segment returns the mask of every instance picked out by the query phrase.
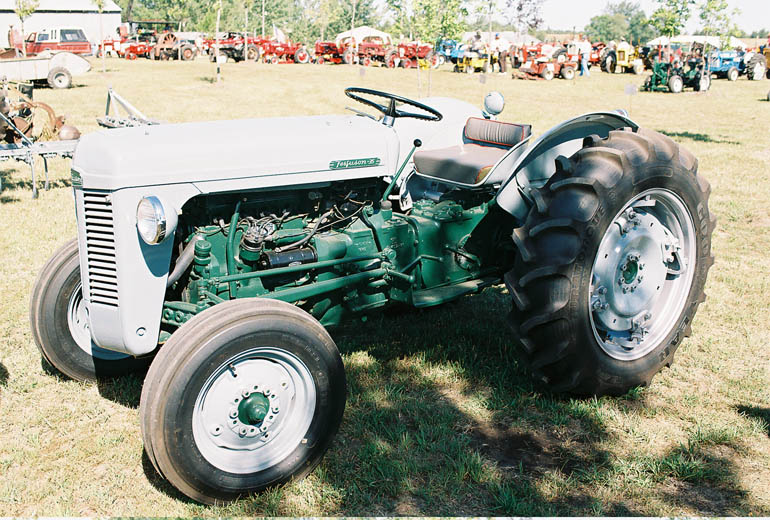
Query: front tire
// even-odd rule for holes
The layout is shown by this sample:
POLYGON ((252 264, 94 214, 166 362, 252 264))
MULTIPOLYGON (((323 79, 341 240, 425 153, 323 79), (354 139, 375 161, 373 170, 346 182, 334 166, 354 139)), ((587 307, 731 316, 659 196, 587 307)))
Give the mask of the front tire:
POLYGON ((682 77, 678 75, 673 75, 669 78, 668 85, 669 91, 676 94, 681 93, 684 87, 684 83, 682 77))
POLYGON ((210 504, 230 501, 309 474, 319 462, 331 443, 342 420, 346 396, 346 383, 343 364, 335 344, 324 328, 307 313, 287 303, 265 299, 242 299, 222 303, 196 316, 177 330, 162 349, 149 370, 143 389, 140 408, 142 433, 146 451, 155 468, 184 494, 198 501, 210 504))
POLYGON ((65 376, 78 381, 93 382, 102 377, 114 377, 127 374, 146 367, 149 361, 146 357, 138 359, 124 354, 100 348, 91 341, 86 310, 82 292, 77 240, 73 239, 57 250, 40 271, 33 289, 30 305, 30 322, 34 340, 45 360, 65 376))
POLYGON ((710 239, 716 223, 708 208, 709 183, 697 174, 697 160, 668 137, 648 130, 613 130, 605 140, 595 135, 585 138, 583 148, 569 159, 561 155, 556 161, 556 172, 542 188, 533 192, 534 204, 524 225, 513 233, 518 252, 513 268, 504 277, 513 301, 512 322, 525 356, 535 374, 554 391, 586 395, 620 395, 637 386, 648 385, 655 374, 673 362, 674 352, 690 331, 698 305, 706 298, 703 289, 712 260, 710 239))

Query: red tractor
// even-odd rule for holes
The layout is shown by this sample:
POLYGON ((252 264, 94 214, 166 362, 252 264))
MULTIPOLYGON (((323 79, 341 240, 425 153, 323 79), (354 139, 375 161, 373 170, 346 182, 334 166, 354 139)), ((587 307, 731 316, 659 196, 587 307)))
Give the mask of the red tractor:
POLYGON ((385 63, 388 67, 392 68, 397 65, 403 68, 413 68, 418 66, 420 60, 425 60, 434 68, 439 66, 439 55, 433 50, 433 46, 429 44, 424 44, 417 42, 399 43, 396 48, 388 51, 385 56, 385 63))
POLYGON ((314 62, 318 64, 329 63, 339 64, 343 62, 343 57, 344 49, 340 49, 334 41, 319 41, 315 43, 314 52, 315 57, 314 62))
POLYGON ((519 75, 527 79, 536 79, 540 78, 550 82, 557 75, 564 79, 570 80, 574 79, 576 71, 578 68, 578 62, 571 59, 565 54, 557 55, 554 53, 550 55, 545 54, 541 54, 534 57, 528 55, 525 62, 519 67, 519 75))
POLYGON ((248 36, 244 39, 243 33, 231 32, 227 32, 222 34, 218 41, 214 38, 208 38, 203 41, 203 50, 208 54, 211 61, 215 61, 216 57, 216 46, 219 45, 219 53, 236 62, 244 61, 244 45, 246 46, 245 53, 245 60, 250 61, 258 61, 263 55, 263 46, 271 41, 263 37, 258 37, 248 36))
POLYGON ((310 54, 302 43, 280 42, 274 40, 270 40, 263 43, 261 47, 262 51, 263 61, 266 63, 278 64, 279 63, 296 63, 305 64, 310 62, 310 54))

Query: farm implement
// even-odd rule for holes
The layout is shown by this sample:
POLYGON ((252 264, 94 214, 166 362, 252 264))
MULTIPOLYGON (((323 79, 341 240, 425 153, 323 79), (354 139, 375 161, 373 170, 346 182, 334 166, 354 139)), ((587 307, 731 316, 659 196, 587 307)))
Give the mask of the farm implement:
POLYGON ((326 328, 358 320, 392 305, 428 309, 503 283, 511 300, 510 330, 499 330, 506 344, 517 348, 542 388, 579 395, 620 395, 639 385, 647 385, 662 368, 671 364, 678 345, 690 334, 711 263, 711 236, 716 222, 708 209, 709 184, 699 173, 696 158, 665 135, 640 127, 619 110, 574 116, 533 139, 530 124, 497 121, 504 102, 499 93, 489 93, 483 110, 453 98, 414 100, 390 93, 354 87, 344 93, 373 113, 192 123, 97 131, 82 137, 73 158, 72 179, 78 236, 62 246, 40 270, 30 302, 31 333, 44 358, 65 375, 86 382, 147 367, 139 411, 143 444, 150 464, 179 491, 199 502, 220 504, 306 476, 318 465, 340 426, 345 408, 347 385, 342 357, 326 328), (307 143, 298 155, 296 142, 307 143))

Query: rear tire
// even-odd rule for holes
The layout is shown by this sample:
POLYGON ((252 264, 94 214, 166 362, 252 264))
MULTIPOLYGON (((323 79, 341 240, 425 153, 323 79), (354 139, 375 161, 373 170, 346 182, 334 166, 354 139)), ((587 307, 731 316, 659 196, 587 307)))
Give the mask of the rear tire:
POLYGON ((102 377, 113 377, 127 374, 145 367, 149 364, 149 358, 137 358, 98 347, 91 341, 82 293, 77 239, 72 239, 55 252, 41 270, 35 282, 30 303, 30 323, 34 340, 45 360, 57 370, 69 378, 84 382, 93 382, 102 377))
MULTIPOLYGON (((691 324, 699 304, 705 300, 703 289, 712 260, 711 237, 717 219, 708 210, 709 183, 697 174, 697 160, 665 135, 643 129, 611 131, 605 140, 595 135, 584 138, 583 148, 569 159, 560 155, 556 160, 556 171, 544 187, 533 192, 534 204, 523 226, 512 233, 518 249, 513 269, 505 275, 505 282, 513 301, 512 323, 525 357, 536 376, 555 391, 584 395, 621 395, 637 385, 648 385, 655 374, 673 362, 674 353, 683 339, 691 334, 691 324), (625 247, 639 247, 642 258, 636 258, 631 280, 599 277, 601 261, 614 273, 616 259, 606 246, 608 237, 621 262, 626 262, 625 247), (599 325, 619 312, 617 302, 628 305, 631 311, 611 335, 601 336, 599 325), (666 237, 662 230, 670 228, 681 247, 660 252, 657 241, 643 242, 653 236, 666 237), (644 322, 633 322, 637 309, 644 315, 644 322), (665 214, 669 207, 675 210, 670 219, 654 215, 665 214), (626 229, 618 222, 627 216, 626 229), (632 324, 626 331, 621 325, 626 321, 632 324), (637 244, 652 244, 648 250, 637 244), (635 344, 635 333, 643 339, 635 344)), ((628 263, 617 267, 622 276, 631 269, 628 263)))
POLYGON ((179 490, 194 500, 209 504, 225 502, 306 476, 318 465, 333 439, 342 420, 346 396, 346 382, 343 364, 336 346, 327 332, 314 318, 291 304, 269 299, 242 299, 221 303, 197 315, 177 330, 158 354, 145 379, 140 406, 141 428, 146 451, 155 468, 179 490), (246 405, 248 399, 262 400, 263 414, 256 416, 246 405))
POLYGON ((384 61, 388 68, 394 68, 397 66, 398 56, 398 52, 395 50, 390 50, 385 54, 384 61))
POLYGON ((70 73, 66 68, 60 67, 55 67, 50 70, 47 79, 48 85, 54 89, 64 89, 72 87, 72 77, 70 73))
POLYGON ((764 55, 755 53, 746 65, 746 72, 748 80, 760 80, 764 77, 767 67, 766 59, 764 55))
POLYGON ((246 58, 248 61, 257 62, 260 60, 261 54, 261 48, 253 44, 248 44, 246 52, 246 58))
POLYGON ((605 54, 603 59, 601 68, 604 72, 611 73, 615 73, 616 64, 617 60, 616 59, 616 55, 615 51, 610 51, 605 54))
POLYGON ((306 64, 310 62, 310 55, 305 48, 299 48, 294 55, 294 62, 301 64, 306 64))

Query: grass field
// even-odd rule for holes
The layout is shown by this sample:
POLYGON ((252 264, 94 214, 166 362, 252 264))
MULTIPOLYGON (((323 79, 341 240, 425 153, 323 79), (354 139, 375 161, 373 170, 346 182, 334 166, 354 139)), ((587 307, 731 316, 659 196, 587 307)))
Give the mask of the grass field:
MULTIPOLYGON (((186 499, 155 474, 143 451, 139 430, 138 406, 143 374, 89 386, 66 380, 42 365, 28 327, 28 299, 37 271, 56 248, 76 233, 67 161, 53 161, 53 189, 32 201, 27 167, 0 164, 3 186, 0 207, 3 243, 0 255, 0 395, 0 515, 220 516, 225 515, 770 515, 770 360, 768 315, 770 230, 770 103, 764 101, 770 82, 715 80, 709 93, 624 95, 626 84, 641 83, 642 77, 594 73, 590 78, 546 83, 491 76, 486 80, 445 70, 425 72, 332 66, 224 65, 222 83, 215 85, 213 65, 205 61, 172 63, 107 60, 108 73, 93 72, 76 79, 76 87, 66 91, 38 90, 35 98, 48 102, 85 133, 96 130, 95 117, 103 112, 107 85, 111 85, 151 117, 173 122, 342 112, 347 104, 342 89, 350 84, 378 88, 413 97, 432 95, 453 96, 478 105, 487 90, 501 90, 508 102, 502 120, 532 124, 536 135, 568 117, 593 110, 624 108, 643 126, 667 133, 698 156, 701 171, 712 183, 711 207, 719 219, 713 246, 717 259, 706 288, 709 297, 694 321, 693 336, 682 343, 674 365, 656 377, 651 386, 618 398, 578 400, 547 394, 526 374, 505 325, 510 302, 500 286, 440 309, 381 317, 331 333, 344 356, 349 382, 349 401, 339 436, 321 466, 305 480, 223 508, 204 507, 186 499)), ((308 143, 296 142, 297 154, 308 143)))

